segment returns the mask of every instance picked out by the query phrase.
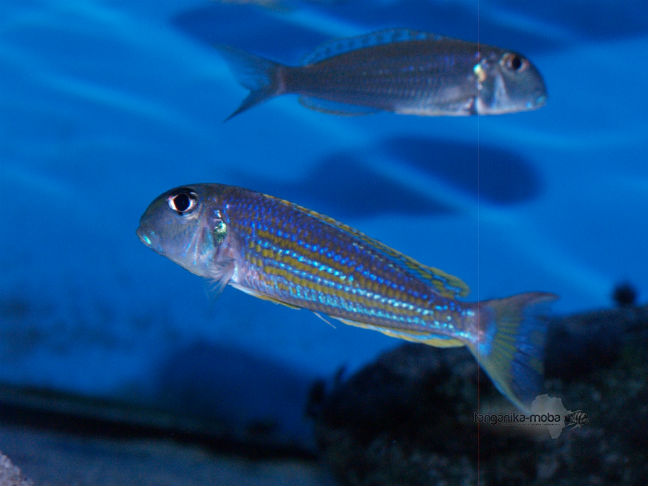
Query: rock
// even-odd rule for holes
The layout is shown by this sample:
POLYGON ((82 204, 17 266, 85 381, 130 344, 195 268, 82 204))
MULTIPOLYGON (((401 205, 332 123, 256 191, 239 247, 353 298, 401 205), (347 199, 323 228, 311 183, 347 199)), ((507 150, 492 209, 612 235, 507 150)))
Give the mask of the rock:
POLYGON ((648 361, 645 354, 648 342, 648 307, 601 311, 555 319, 551 324, 547 357, 547 403, 557 402, 564 412, 554 440, 544 426, 476 423, 476 413, 518 414, 495 389, 465 348, 440 349, 418 344, 404 344, 383 355, 348 379, 336 385, 321 401, 315 427, 318 444, 324 457, 342 484, 364 485, 423 484, 548 484, 639 484, 648 482, 648 381, 648 361))
POLYGON ((0 486, 31 486, 33 483, 24 477, 21 472, 20 469, 13 465, 9 459, 0 452, 0 486))

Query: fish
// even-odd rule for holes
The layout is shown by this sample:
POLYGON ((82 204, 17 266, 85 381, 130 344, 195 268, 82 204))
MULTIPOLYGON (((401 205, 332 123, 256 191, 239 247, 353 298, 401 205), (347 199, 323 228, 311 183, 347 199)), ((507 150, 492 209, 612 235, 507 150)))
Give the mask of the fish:
POLYGON ((225 121, 271 98, 285 94, 298 94, 301 105, 321 112, 340 115, 360 115, 381 112, 426 116, 456 116, 504 114, 537 109, 546 103, 547 92, 543 78, 537 68, 522 54, 500 48, 407 29, 388 29, 360 36, 332 41, 321 46, 305 58, 302 65, 290 67, 233 47, 221 45, 216 47, 241 85, 251 91, 241 104, 225 121))
POLYGON ((279 198, 231 185, 209 183, 188 185, 169 190, 153 200, 141 217, 136 234, 146 246, 197 275, 212 280, 219 291, 228 285, 256 297, 297 309, 306 309, 350 325, 380 332, 389 336, 438 347, 467 346, 502 394, 521 410, 528 411, 530 404, 542 388, 546 320, 538 313, 539 305, 555 299, 555 294, 544 292, 528 292, 505 298, 470 302, 462 300, 469 292, 468 286, 458 278, 436 268, 424 265, 353 228, 324 215, 279 198))
POLYGON ((314 4, 329 5, 339 3, 343 0, 301 0, 297 1, 283 0, 211 0, 217 3, 225 4, 246 5, 251 5, 279 12, 293 10, 300 4, 314 4))

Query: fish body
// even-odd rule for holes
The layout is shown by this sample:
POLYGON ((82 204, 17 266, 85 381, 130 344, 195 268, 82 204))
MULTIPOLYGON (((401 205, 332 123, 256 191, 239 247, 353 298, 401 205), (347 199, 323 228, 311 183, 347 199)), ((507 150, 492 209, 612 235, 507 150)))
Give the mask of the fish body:
POLYGON ((334 41, 323 46, 310 55, 302 66, 287 66, 229 47, 220 47, 220 52, 229 63, 240 83, 250 90, 250 94, 230 118, 274 96, 290 93, 300 95, 300 102, 306 107, 325 112, 346 115, 368 114, 381 111, 428 116, 460 116, 510 113, 535 109, 545 104, 547 93, 542 76, 529 60, 520 54, 495 47, 405 29, 392 29, 372 33, 364 36, 334 41))
POLYGON ((213 1, 224 4, 247 5, 252 5, 263 8, 280 12, 295 9, 300 3, 315 4, 324 4, 326 5, 335 3, 341 0, 301 0, 297 2, 286 0, 213 0, 213 1))
POLYGON ((533 292, 502 299, 479 302, 460 301, 470 290, 461 280, 438 269, 426 266, 346 225, 328 217, 281 199, 237 187, 218 184, 193 184, 168 191, 153 201, 142 217, 137 234, 146 245, 192 272, 215 281, 220 286, 229 285, 260 298, 325 315, 348 324, 378 331, 390 336, 440 347, 467 345, 504 395, 524 411, 541 389, 545 325, 530 312, 535 304, 556 298, 553 294, 533 292))

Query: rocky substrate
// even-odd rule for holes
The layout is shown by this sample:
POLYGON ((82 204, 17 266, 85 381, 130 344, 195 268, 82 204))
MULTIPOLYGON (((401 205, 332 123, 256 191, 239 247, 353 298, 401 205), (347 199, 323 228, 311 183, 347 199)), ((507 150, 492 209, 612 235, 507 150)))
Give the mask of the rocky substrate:
POLYGON ((4 455, 0 452, 0 486, 30 486, 33 484, 24 477, 19 469, 11 463, 11 461, 4 455))
POLYGON ((550 324, 546 368, 546 393, 556 401, 561 399, 565 413, 556 438, 552 438, 544 426, 516 426, 506 423, 494 424, 478 423, 476 414, 515 412, 479 369, 474 359, 465 348, 440 349, 418 344, 404 344, 385 354, 346 380, 339 379, 331 391, 324 392, 321 384, 316 387, 310 409, 316 419, 316 436, 322 454, 341 483, 355 485, 432 484, 478 484, 483 485, 530 484, 648 484, 648 306, 600 311, 554 319, 550 324))

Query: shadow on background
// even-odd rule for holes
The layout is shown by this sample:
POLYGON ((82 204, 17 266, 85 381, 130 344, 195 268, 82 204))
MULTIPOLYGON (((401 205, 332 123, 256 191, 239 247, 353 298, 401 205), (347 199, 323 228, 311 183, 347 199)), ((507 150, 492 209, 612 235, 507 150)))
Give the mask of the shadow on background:
POLYGON ((518 25, 498 16, 493 9, 484 8, 478 9, 478 2, 432 1, 413 0, 387 1, 377 2, 373 0, 351 0, 337 5, 317 9, 328 14, 356 23, 360 27, 366 26, 367 31, 386 28, 407 28, 429 32, 476 42, 479 37, 484 43, 527 52, 530 50, 536 52, 563 48, 562 43, 548 36, 530 31, 527 25, 518 25))
MULTIPOLYGON (((172 25, 194 38, 210 45, 223 43, 273 57, 291 64, 299 64, 302 57, 333 36, 328 36, 320 30, 309 29, 276 14, 269 15, 268 11, 249 5, 223 4, 213 3, 209 5, 186 10, 177 14, 171 18, 172 25)), ((473 41, 477 40, 478 32, 477 23, 478 13, 476 8, 451 2, 436 3, 411 0, 396 2, 378 2, 372 1, 351 1, 330 5, 309 5, 310 11, 352 22, 367 32, 388 28, 410 28, 473 41)), ((479 36, 486 43, 525 52, 537 52, 564 48, 564 42, 531 32, 526 25, 512 25, 499 20, 497 16, 481 14, 479 18, 479 36)))
MULTIPOLYGON (((354 0, 330 2, 302 2, 294 1, 277 1, 278 5, 287 7, 285 12, 293 12, 306 4, 311 12, 355 23, 360 28, 369 31, 386 28, 403 27, 431 32, 476 42, 478 33, 482 42, 527 53, 543 52, 565 48, 565 39, 559 39, 542 31, 542 25, 529 29, 537 21, 546 24, 548 33, 556 27, 581 39, 624 38, 643 35, 648 32, 648 14, 644 0, 627 0, 623 2, 566 0, 558 5, 546 2, 520 2, 516 0, 495 0, 486 7, 478 10, 477 5, 466 2, 407 0, 396 1, 354 0)), ((209 44, 224 43, 266 54, 296 64, 303 55, 331 37, 291 22, 288 16, 284 21, 278 10, 269 11, 252 5, 214 3, 180 12, 171 19, 172 24, 192 37, 209 44)))
POLYGON ((500 44, 504 47, 519 50, 528 48, 539 51, 562 47, 563 43, 539 32, 529 32, 529 21, 537 20, 545 23, 549 32, 555 25, 588 39, 622 38, 645 34, 648 30, 648 14, 645 0, 628 0, 621 2, 605 0, 566 0, 559 2, 521 2, 517 0, 496 0, 480 5, 476 2, 457 2, 442 0, 397 0, 377 2, 373 0, 351 0, 327 9, 330 14, 365 25, 415 28, 476 41, 477 29, 483 42, 500 44))
POLYGON ((648 10, 646 0, 625 0, 621 2, 605 0, 564 0, 560 2, 519 2, 519 0, 493 0, 502 10, 543 21, 549 26, 560 26, 584 39, 625 38, 644 35, 648 32, 648 10))
POLYGON ((386 214, 423 215, 427 216, 453 212, 455 210, 430 196, 416 191, 379 173, 352 156, 344 154, 337 154, 322 160, 304 178, 288 182, 268 180, 251 174, 242 174, 238 177, 246 187, 273 195, 294 202, 343 221, 343 217, 352 217, 357 218, 372 217, 386 214))
POLYGON ((172 25, 189 36, 209 45, 224 44, 265 55, 290 64, 297 64, 300 58, 313 48, 327 40, 327 36, 318 31, 314 31, 276 15, 270 16, 264 10, 247 5, 225 4, 212 3, 212 4, 184 11, 174 16, 171 20, 172 25))
POLYGON ((269 440, 303 439, 311 433, 308 424, 303 419, 310 382, 294 370, 280 363, 246 351, 213 343, 198 342, 177 350, 167 357, 159 367, 156 389, 152 392, 158 397, 159 404, 186 415, 219 421, 237 437, 250 437, 269 440))
POLYGON ((503 205, 519 203, 536 198, 542 193, 542 185, 540 179, 532 165, 516 153, 502 148, 481 143, 459 143, 436 139, 408 137, 395 137, 381 143, 380 150, 403 163, 414 167, 431 175, 460 190, 492 203, 503 205))
POLYGON ((389 214, 398 214, 410 216, 432 216, 452 213, 458 210, 429 194, 422 193, 404 183, 391 179, 359 160, 372 160, 371 152, 376 152, 393 158, 400 164, 412 167, 456 189, 492 204, 507 205, 522 203, 539 197, 542 193, 542 181, 532 165, 517 153, 502 148, 481 143, 460 143, 437 139, 409 137, 395 137, 379 143, 376 147, 361 151, 361 155, 337 154, 323 159, 308 173, 300 179, 288 181, 274 180, 248 173, 233 174, 238 184, 253 190, 267 193, 299 204, 342 220, 346 217, 365 218, 389 214))

